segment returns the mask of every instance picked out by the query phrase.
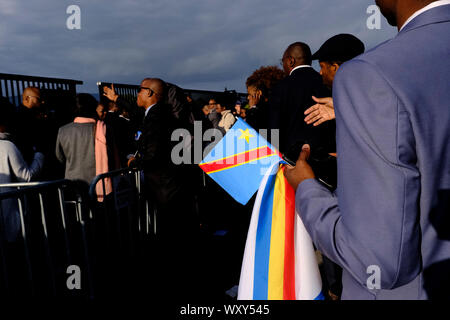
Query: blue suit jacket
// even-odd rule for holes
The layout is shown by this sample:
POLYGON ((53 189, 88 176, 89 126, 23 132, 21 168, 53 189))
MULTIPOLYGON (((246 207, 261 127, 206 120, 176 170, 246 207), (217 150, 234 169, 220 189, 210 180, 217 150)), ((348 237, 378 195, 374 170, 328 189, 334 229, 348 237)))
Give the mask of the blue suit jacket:
POLYGON ((344 64, 337 73, 333 89, 337 126, 338 184, 336 194, 332 194, 313 179, 302 181, 296 192, 296 206, 306 227, 319 250, 343 267, 343 299, 421 299, 450 296, 450 80, 450 4, 430 10, 416 17, 393 39, 344 64), (380 289, 369 289, 368 282, 376 287, 372 266, 380 269, 380 289))

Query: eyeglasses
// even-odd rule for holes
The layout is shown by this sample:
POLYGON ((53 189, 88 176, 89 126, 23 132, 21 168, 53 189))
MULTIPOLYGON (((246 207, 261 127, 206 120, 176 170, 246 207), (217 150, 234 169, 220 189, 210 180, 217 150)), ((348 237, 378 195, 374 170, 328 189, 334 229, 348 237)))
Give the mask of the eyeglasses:
POLYGON ((144 89, 145 90, 149 90, 151 94, 150 93, 150 98, 153 94, 157 94, 155 95, 159 96, 161 95, 157 92, 156 92, 150 88, 148 87, 144 87, 140 86, 138 90, 138 92, 139 92, 144 89))
POLYGON ((155 93, 152 89, 148 87, 144 87, 140 86, 138 92, 140 92, 142 90, 149 90, 151 92, 150 96, 151 96, 155 93))

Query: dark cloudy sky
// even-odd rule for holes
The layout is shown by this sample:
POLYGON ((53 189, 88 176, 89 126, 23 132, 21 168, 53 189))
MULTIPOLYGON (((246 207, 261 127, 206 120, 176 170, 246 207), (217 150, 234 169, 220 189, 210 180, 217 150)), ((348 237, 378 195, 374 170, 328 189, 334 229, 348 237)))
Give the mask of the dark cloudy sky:
POLYGON ((78 88, 78 92, 96 92, 95 82, 103 81, 135 84, 147 76, 158 77, 186 88, 222 91, 225 87, 245 92, 245 79, 259 66, 278 64, 284 50, 291 42, 300 41, 308 43, 314 52, 327 38, 339 33, 351 33, 357 36, 370 48, 394 36, 397 31, 382 19, 381 30, 369 30, 366 25, 368 6, 374 4, 374 0, 221 0, 128 0, 124 1, 106 0, 0 0, 0 72, 75 79, 84 81, 84 85, 78 88), (67 15, 66 10, 69 5, 78 5, 81 10, 81 30, 69 30, 66 26, 67 15))

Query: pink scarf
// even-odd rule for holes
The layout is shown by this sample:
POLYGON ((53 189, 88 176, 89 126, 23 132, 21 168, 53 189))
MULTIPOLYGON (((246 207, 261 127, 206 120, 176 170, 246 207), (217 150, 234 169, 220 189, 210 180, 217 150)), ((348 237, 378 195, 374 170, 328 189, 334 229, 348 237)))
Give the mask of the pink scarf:
MULTIPOLYGON (((96 123, 95 142, 94 146, 95 146, 96 175, 99 175, 108 172, 108 160, 106 140, 106 124, 102 121, 97 121, 91 118, 79 117, 74 118, 74 123, 96 123)), ((96 188, 97 198, 99 202, 103 202, 104 198, 102 181, 101 180, 97 183, 96 188)), ((105 194, 107 195, 112 192, 112 184, 110 178, 105 178, 105 194)))

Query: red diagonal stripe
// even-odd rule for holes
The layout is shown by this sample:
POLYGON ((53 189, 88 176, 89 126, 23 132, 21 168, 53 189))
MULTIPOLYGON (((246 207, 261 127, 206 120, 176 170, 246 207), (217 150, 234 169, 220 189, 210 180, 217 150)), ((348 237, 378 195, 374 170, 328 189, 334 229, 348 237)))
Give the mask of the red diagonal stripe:
MULTIPOLYGON (((285 241, 284 264, 284 275, 283 298, 285 300, 296 300, 295 291, 295 270, 294 237, 295 208, 295 193, 293 189, 284 177, 285 189, 285 208, 286 212, 285 217, 285 241)), ((286 169, 283 167, 283 171, 286 169)))
POLYGON ((225 170, 225 169, 250 162, 262 157, 277 154, 267 146, 256 149, 247 152, 235 155, 225 158, 212 162, 208 163, 200 164, 200 168, 207 173, 213 172, 219 170, 225 170))

